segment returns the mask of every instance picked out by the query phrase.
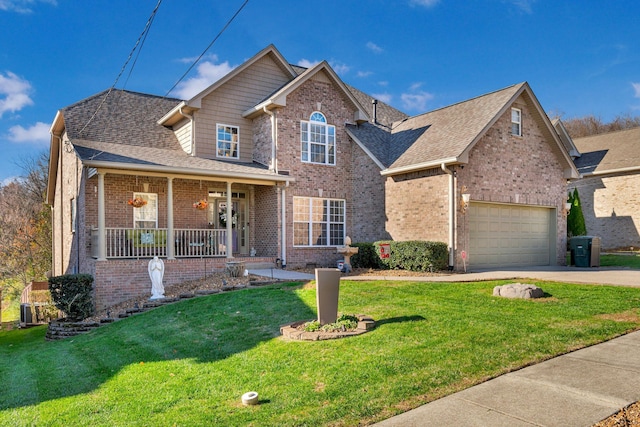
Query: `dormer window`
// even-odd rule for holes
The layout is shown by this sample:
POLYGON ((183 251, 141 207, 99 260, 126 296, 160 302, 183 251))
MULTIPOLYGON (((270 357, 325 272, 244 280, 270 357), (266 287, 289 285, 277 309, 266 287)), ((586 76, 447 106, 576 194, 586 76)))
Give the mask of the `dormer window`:
POLYGON ((216 156, 220 158, 230 158, 239 159, 239 127, 221 124, 217 124, 217 143, 216 156))
POLYGON ((522 115, 521 110, 516 108, 511 108, 511 134, 515 136, 522 136, 522 115))
POLYGON ((311 114, 309 121, 301 121, 301 141, 302 161, 308 163, 335 165, 335 126, 328 125, 325 116, 319 112, 315 112, 311 114))

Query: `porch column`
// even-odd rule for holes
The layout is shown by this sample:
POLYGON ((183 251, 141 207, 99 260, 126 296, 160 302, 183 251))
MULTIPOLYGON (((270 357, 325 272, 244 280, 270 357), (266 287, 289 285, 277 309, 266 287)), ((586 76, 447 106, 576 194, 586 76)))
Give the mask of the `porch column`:
POLYGON ((98 171, 98 257, 98 261, 106 261, 106 232, 105 209, 104 179, 105 174, 102 172, 98 171))
POLYGON ((167 259, 171 260, 175 259, 175 248, 174 217, 173 194, 173 178, 168 176, 167 189, 167 241, 166 239, 167 247, 167 259))
POLYGON ((226 195, 226 258, 233 258, 233 238, 232 231, 233 217, 232 219, 233 212, 232 205, 231 182, 227 182, 226 195))

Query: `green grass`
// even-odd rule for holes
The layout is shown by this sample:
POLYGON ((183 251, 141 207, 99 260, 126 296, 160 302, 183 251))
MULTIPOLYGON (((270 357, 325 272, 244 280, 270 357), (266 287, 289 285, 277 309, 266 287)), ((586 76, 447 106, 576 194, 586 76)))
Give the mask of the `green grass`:
POLYGON ((100 328, 88 334, 57 342, 44 341, 46 326, 0 333, 0 425, 181 426, 219 425, 226 426, 352 425, 380 420, 516 368, 640 328, 640 289, 633 288, 540 283, 548 296, 540 300, 511 300, 492 297, 493 286, 506 282, 451 284, 392 282, 342 282, 339 312, 370 314, 377 322, 377 328, 364 335, 339 340, 312 342, 288 342, 279 337, 279 325, 315 317, 315 291, 286 284, 201 297, 167 306, 100 328), (239 397, 249 390, 260 393, 260 405, 243 408, 239 397))
POLYGON ((640 254, 626 255, 607 254, 605 255, 601 255, 600 262, 601 266, 614 266, 627 267, 635 269, 640 269, 640 254))

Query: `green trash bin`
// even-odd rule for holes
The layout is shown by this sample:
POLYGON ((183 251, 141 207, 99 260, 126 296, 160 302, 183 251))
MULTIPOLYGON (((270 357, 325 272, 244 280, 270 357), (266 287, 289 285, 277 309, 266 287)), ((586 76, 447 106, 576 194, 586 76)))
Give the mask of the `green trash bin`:
POLYGON ((600 244, 600 240, 598 237, 588 236, 578 236, 570 238, 569 245, 571 256, 571 264, 577 267, 586 267, 599 266, 600 244))

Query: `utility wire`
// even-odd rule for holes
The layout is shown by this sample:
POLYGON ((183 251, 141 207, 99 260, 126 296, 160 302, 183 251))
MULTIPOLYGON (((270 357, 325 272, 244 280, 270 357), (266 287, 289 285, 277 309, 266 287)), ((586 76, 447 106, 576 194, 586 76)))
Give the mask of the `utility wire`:
POLYGON ((191 65, 187 70, 165 95, 166 98, 186 76, 202 58, 205 54, 212 46, 223 33, 232 22, 243 9, 245 7, 249 0, 245 0, 244 2, 231 18, 200 55, 191 65))
POLYGON ((125 85, 131 75, 136 62, 152 23, 163 0, 158 0, 158 1, 149 18, 144 29, 138 38, 128 57, 122 67, 114 82, 105 95, 96 110, 80 131, 78 135, 81 135, 87 127, 93 120, 102 107, 120 79, 139 44, 140 44, 140 48, 128 75, 125 85))

